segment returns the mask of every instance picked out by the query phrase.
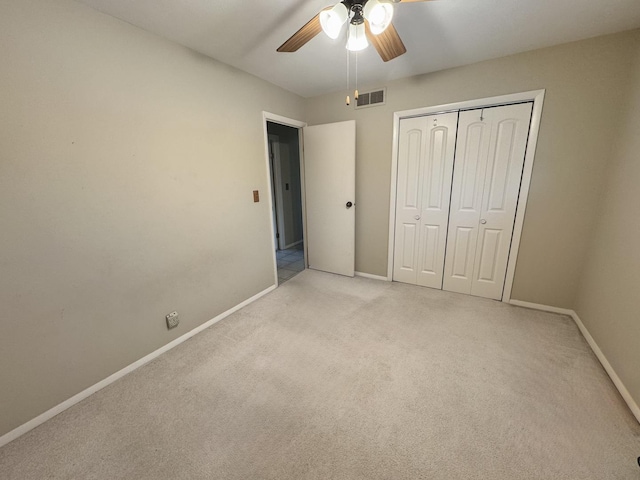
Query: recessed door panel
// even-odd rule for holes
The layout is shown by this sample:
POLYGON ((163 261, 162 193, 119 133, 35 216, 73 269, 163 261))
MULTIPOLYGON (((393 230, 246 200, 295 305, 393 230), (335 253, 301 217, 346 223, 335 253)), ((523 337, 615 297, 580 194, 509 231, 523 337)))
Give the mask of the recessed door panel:
POLYGON ((479 177, 479 169, 482 165, 483 158, 487 145, 487 125, 479 121, 471 123, 467 126, 466 139, 464 146, 464 154, 461 158, 461 176, 459 190, 459 197, 458 210, 475 211, 479 208, 478 201, 478 185, 481 180, 479 177))
POLYGON ((417 234, 416 224, 404 224, 401 231, 402 243, 402 254, 401 269, 413 272, 415 271, 415 245, 417 234))
POLYGON ((438 245, 440 229, 440 225, 424 225, 421 237, 421 244, 422 257, 420 263, 421 267, 420 272, 433 275, 435 274, 439 274, 440 266, 438 263, 438 245))
POLYGON ((404 176, 406 184, 404 190, 404 208, 418 208, 419 204, 420 159, 421 153, 422 130, 414 129, 407 133, 406 172, 404 176))
POLYGON ((446 141, 448 132, 446 127, 437 127, 432 129, 427 160, 427 167, 425 170, 425 180, 428 184, 426 195, 425 209, 441 211, 444 203, 446 202, 446 197, 443 193, 445 187, 449 185, 445 180, 444 176, 447 171, 447 149, 446 141))
POLYGON ((489 229, 482 229, 480 234, 481 240, 479 251, 479 265, 476 277, 477 281, 483 281, 496 282, 496 273, 495 269, 497 256, 502 238, 503 232, 502 230, 489 229))
POLYGON ((469 279, 469 274, 471 271, 471 265, 469 261, 470 247, 472 239, 473 229, 465 227, 458 227, 455 232, 455 236, 453 240, 453 255, 452 276, 463 279, 469 279))
POLYGON ((488 201, 487 208, 488 211, 504 211, 510 173, 511 168, 514 162, 513 156, 516 150, 515 145, 517 125, 512 118, 504 121, 498 122, 496 140, 496 145, 494 153, 490 159, 488 169, 489 174, 491 179, 487 196, 488 201))

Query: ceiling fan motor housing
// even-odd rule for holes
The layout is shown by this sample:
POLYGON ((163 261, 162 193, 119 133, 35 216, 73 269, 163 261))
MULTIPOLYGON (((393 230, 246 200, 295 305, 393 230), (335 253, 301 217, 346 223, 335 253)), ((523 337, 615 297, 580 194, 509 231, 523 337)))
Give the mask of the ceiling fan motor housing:
POLYGON ((363 8, 363 4, 367 2, 365 1, 361 3, 355 3, 352 5, 350 10, 353 14, 352 19, 351 17, 350 23, 354 25, 359 25, 364 23, 363 8))

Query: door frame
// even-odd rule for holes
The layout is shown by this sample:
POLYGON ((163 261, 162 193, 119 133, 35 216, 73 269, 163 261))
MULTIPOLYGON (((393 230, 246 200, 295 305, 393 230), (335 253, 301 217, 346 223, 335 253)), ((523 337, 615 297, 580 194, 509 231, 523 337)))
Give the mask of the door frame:
POLYGON ((400 119, 464 110, 499 106, 525 102, 533 102, 532 114, 519 196, 516 211, 514 227, 507 266, 504 286, 501 301, 508 303, 511 297, 517 259, 520 244, 536 149, 545 93, 544 89, 537 90, 433 106, 394 112, 393 125, 393 143, 391 173, 389 225, 387 281, 392 281, 393 275, 393 255, 395 244, 395 223, 399 135, 400 119))
MULTIPOLYGON (((304 259, 304 264, 306 269, 308 264, 306 238, 307 238, 306 217, 306 207, 305 200, 306 196, 305 187, 303 129, 308 123, 264 111, 263 110, 262 116, 266 169, 267 183, 269 187, 268 203, 269 215, 272 216, 274 209, 274 201, 273 197, 274 187, 271 174, 271 168, 269 154, 269 136, 267 128, 267 122, 270 122, 295 128, 298 129, 301 192, 304 259)), ((270 224, 273 261, 273 268, 275 287, 279 285, 278 281, 276 252, 277 248, 275 240, 274 218, 271 218, 270 224)))

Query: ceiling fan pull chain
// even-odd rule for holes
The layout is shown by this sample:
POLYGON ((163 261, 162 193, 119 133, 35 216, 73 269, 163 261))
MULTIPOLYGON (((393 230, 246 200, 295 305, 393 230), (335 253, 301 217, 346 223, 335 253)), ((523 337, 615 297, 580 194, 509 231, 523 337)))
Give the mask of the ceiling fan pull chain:
POLYGON ((483 113, 484 111, 484 107, 481 111, 481 113, 480 120, 483 121, 484 121, 483 113))
POLYGON ((358 53, 356 50, 355 54, 356 62, 356 69, 355 88, 354 99, 356 102, 357 105, 358 97, 358 53))
MULTIPOLYGON (((347 92, 349 91, 349 87, 350 81, 349 82, 350 68, 350 52, 347 48, 346 50, 347 56, 347 63, 346 61, 347 67, 347 92)), ((348 94, 347 93, 346 101, 346 105, 349 106, 350 104, 350 98, 348 94)))

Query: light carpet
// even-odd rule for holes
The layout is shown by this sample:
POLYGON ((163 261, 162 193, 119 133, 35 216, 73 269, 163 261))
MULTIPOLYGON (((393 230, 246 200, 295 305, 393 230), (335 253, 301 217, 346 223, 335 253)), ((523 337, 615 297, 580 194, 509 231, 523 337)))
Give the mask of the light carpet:
POLYGON ((370 479, 639 479, 640 428, 570 318, 526 309, 489 300, 396 283, 344 277, 306 270, 279 288, 1 449, 0 472, 1 479, 370 479))

